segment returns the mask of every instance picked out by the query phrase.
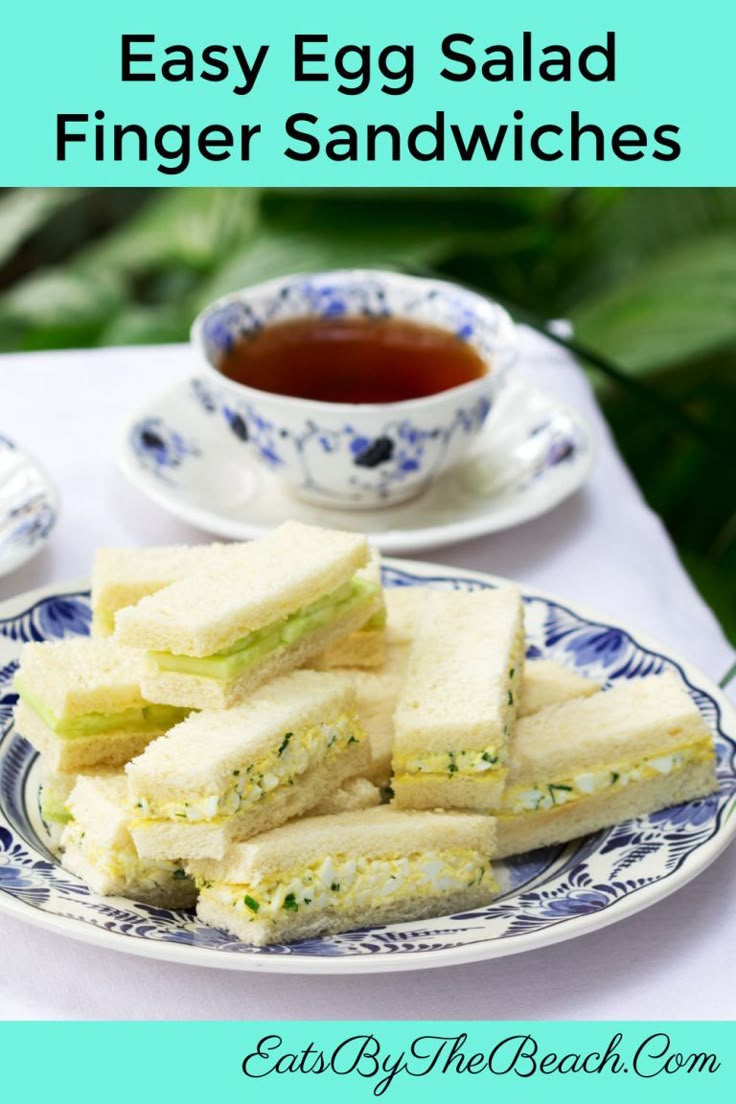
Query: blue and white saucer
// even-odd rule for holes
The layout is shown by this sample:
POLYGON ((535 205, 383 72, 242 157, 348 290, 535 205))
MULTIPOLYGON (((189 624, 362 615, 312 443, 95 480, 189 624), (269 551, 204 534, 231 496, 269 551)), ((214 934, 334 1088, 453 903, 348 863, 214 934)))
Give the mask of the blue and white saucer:
POLYGON ((143 493, 167 511, 200 528, 226 538, 245 539, 256 537, 288 519, 348 529, 360 528, 382 552, 402 553, 435 547, 505 529, 548 511, 577 490, 587 478, 594 458, 591 429, 580 415, 515 374, 510 378, 472 450, 458 464, 439 477, 424 494, 405 503, 378 510, 356 512, 322 508, 293 498, 277 475, 257 461, 240 431, 242 423, 234 419, 230 431, 225 429, 214 398, 205 379, 183 381, 147 403, 125 428, 119 458, 124 475, 143 493))
MULTIPOLYGON (((607 684, 670 670, 678 673, 715 736, 720 791, 712 796, 623 823, 562 847, 553 847, 494 864, 503 892, 485 907, 454 915, 349 932, 287 945, 251 948, 221 930, 203 926, 192 913, 155 908, 118 898, 101 898, 56 863, 38 807, 39 772, 36 751, 14 730, 12 681, 21 642, 87 634, 90 621, 88 589, 85 584, 50 588, 14 598, 0 605, 0 909, 50 930, 105 947, 151 957, 213 967, 293 973, 367 973, 435 967, 512 954, 582 935, 628 916, 667 896, 710 865, 736 833, 736 713, 724 695, 700 672, 623 628, 529 590, 524 595, 529 656, 554 659, 607 684)), ((497 585, 501 580, 477 573, 407 561, 389 561, 384 564, 384 585, 472 589, 497 585)))
POLYGON ((46 474, 33 458, 17 447, 13 441, 0 433, 0 577, 12 572, 39 552, 50 535, 58 516, 58 497, 56 489, 46 474))

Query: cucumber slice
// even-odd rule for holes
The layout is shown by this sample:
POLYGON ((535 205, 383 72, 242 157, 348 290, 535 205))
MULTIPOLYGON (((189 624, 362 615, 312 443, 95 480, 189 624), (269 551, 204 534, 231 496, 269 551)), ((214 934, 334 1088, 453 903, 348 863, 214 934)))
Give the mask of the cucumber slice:
POLYGON ((363 580, 355 579, 330 594, 320 599, 275 625, 267 626, 250 634, 226 649, 208 657, 194 657, 163 652, 149 653, 160 671, 170 671, 227 681, 241 674, 267 655, 295 643, 308 634, 316 631, 374 596, 375 588, 363 580))

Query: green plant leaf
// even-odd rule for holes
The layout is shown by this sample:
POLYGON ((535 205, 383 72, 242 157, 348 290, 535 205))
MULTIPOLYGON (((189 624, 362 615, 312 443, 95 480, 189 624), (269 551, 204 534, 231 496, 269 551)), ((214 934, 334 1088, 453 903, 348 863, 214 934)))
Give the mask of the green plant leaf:
POLYGON ((42 228, 52 215, 75 201, 80 193, 77 189, 45 188, 27 188, 11 190, 0 196, 0 265, 10 258, 28 237, 42 228))
POLYGON ((127 272, 143 272, 151 269, 160 270, 173 265, 183 265, 206 273, 252 234, 257 224, 258 192, 250 189, 216 189, 175 189, 159 193, 117 231, 86 250, 77 259, 77 265, 86 269, 97 268, 127 272))
POLYGON ((108 273, 84 275, 73 271, 56 268, 41 271, 19 282, 0 300, 0 344, 3 348, 14 347, 27 350, 95 344, 102 328, 109 317, 121 308, 125 298, 124 288, 108 273))
POLYGON ((633 372, 643 373, 667 370, 701 355, 713 352, 736 341, 736 233, 724 232, 701 237, 669 251, 648 264, 639 266, 636 272, 607 291, 580 304, 572 313, 577 338, 633 372))

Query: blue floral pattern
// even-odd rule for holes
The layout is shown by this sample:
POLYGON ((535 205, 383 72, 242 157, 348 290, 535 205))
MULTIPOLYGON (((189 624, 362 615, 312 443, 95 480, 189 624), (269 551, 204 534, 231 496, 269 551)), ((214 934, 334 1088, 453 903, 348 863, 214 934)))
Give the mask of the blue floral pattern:
MULTIPOLYGON (((571 934, 610 910, 612 920, 623 904, 681 872, 694 873, 705 848, 736 829, 736 746, 734 721, 723 717, 719 703, 671 659, 638 643, 629 632, 584 618, 563 605, 531 595, 524 596, 529 653, 564 662, 608 683, 667 670, 678 671, 716 737, 720 791, 715 795, 616 826, 563 847, 548 848, 498 863, 505 891, 483 908, 420 923, 359 930, 293 944, 256 948, 246 946, 220 930, 203 926, 191 913, 169 911, 118 899, 100 898, 53 860, 38 812, 36 752, 12 727, 14 661, 0 667, 0 905, 3 899, 116 937, 111 944, 134 949, 138 941, 168 945, 215 953, 215 960, 226 966, 229 956, 323 960, 325 965, 365 956, 400 958, 410 967, 414 956, 476 946, 479 958, 497 940, 521 950, 525 939, 568 924, 571 934)), ((89 598, 85 592, 68 591, 49 595, 26 606, 16 600, 10 612, 0 611, 0 635, 11 641, 54 639, 89 630, 89 598)), ((489 580, 455 573, 420 574, 397 566, 384 565, 384 583, 388 586, 430 585, 438 588, 475 589, 493 585, 489 580)))
POLYGON ((199 456, 199 448, 177 430, 167 425, 161 417, 147 417, 132 425, 128 438, 131 449, 143 468, 165 482, 169 482, 169 470, 178 468, 186 458, 199 456))
MULTIPOLYGON (((87 592, 69 592, 41 598, 19 613, 0 618, 0 635, 22 643, 36 641, 62 639, 70 636, 89 635, 91 622, 91 612, 87 592)), ((0 688, 5 673, 0 669, 0 688)))
MULTIPOLYGON (((229 391, 220 396, 205 380, 197 378, 191 381, 192 396, 207 414, 221 414, 233 434, 252 449, 275 471, 297 458, 302 472, 301 489, 316 492, 329 492, 318 473, 320 457, 339 453, 353 469, 349 482, 352 497, 358 501, 365 491, 388 499, 396 487, 420 473, 427 480, 441 466, 447 453, 459 438, 476 435, 484 424, 492 406, 491 400, 483 394, 457 409, 449 424, 421 427, 406 419, 386 421, 372 438, 363 436, 348 422, 337 431, 308 418, 298 431, 285 425, 280 425, 263 413, 254 402, 244 400, 236 401, 229 391)), ((167 451, 136 448, 136 452, 161 468, 171 466, 167 451)), ((187 455, 197 454, 191 449, 177 458, 177 463, 187 455)), ((534 472, 534 479, 541 473, 540 469, 534 472)))
POLYGON ((243 393, 225 377, 215 389, 197 380, 194 396, 209 414, 218 411, 240 440, 270 466, 279 469, 295 490, 316 501, 359 504, 398 500, 420 490, 434 474, 458 458, 467 442, 479 433, 491 409, 513 355, 511 331, 505 311, 482 296, 447 283, 392 274, 347 270, 289 277, 236 293, 211 305, 194 325, 195 340, 211 365, 218 366, 237 344, 251 339, 268 325, 307 316, 383 318, 397 316, 435 325, 454 333, 460 341, 470 344, 492 368, 467 395, 457 394, 454 409, 440 412, 415 409, 412 422, 387 418, 385 425, 375 425, 371 414, 371 435, 339 423, 342 415, 322 408, 319 418, 274 406, 273 397, 254 390, 243 393))

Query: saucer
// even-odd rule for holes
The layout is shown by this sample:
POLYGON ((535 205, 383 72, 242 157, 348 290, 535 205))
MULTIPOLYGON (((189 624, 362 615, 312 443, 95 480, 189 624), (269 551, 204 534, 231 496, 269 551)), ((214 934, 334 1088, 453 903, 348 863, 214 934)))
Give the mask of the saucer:
POLYGON ((171 514, 222 538, 253 539, 289 518, 334 528, 361 529, 382 552, 399 553, 435 547, 509 528, 548 511, 581 487, 590 471, 594 455, 591 428, 578 413, 516 375, 508 381, 475 445, 458 464, 437 478, 423 495, 407 502, 375 511, 347 511, 313 506, 292 497, 280 479, 255 460, 234 425, 229 433, 218 412, 208 383, 199 377, 181 382, 147 403, 124 428, 119 458, 123 473, 141 492, 171 514))
POLYGON ((6 437, 0 434, 0 577, 10 573, 37 554, 46 542, 56 522, 58 514, 58 495, 55 487, 37 462, 6 437))

